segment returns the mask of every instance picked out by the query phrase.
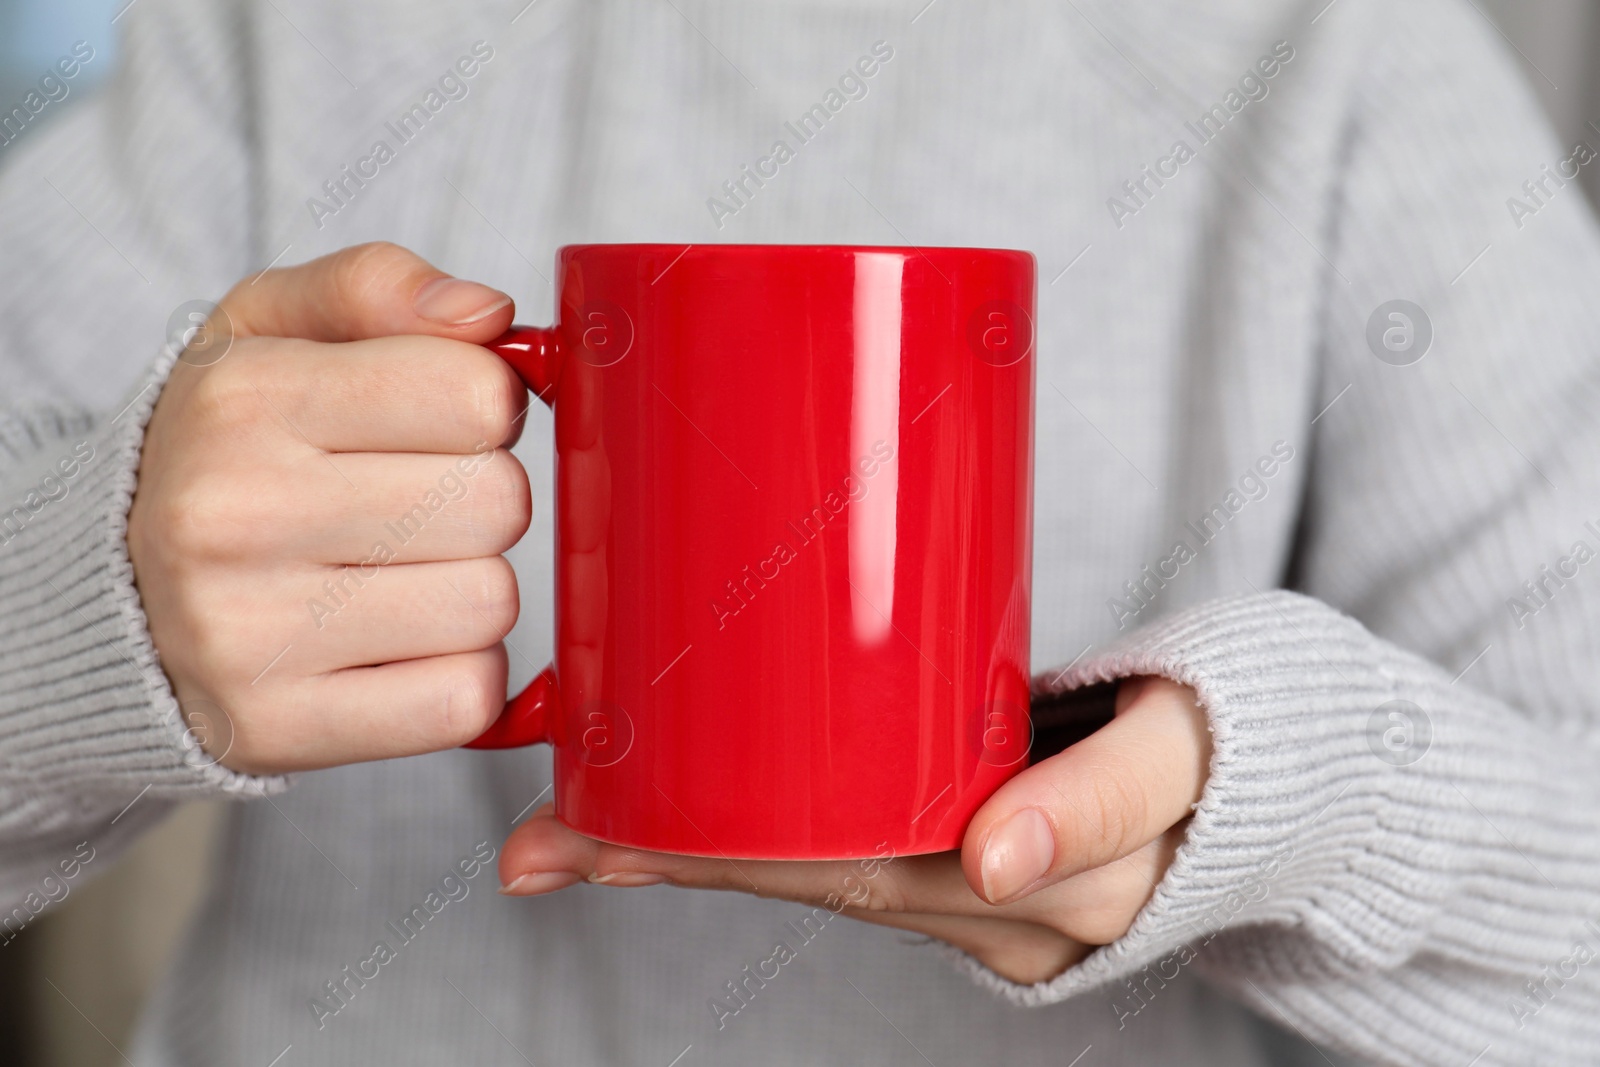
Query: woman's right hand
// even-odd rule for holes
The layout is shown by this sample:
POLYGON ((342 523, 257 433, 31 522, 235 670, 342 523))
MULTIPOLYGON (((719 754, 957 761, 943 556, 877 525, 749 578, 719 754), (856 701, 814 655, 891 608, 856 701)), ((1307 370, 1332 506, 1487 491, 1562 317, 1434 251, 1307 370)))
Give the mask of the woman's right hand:
POLYGON ((147 427, 126 539, 149 628, 186 720, 211 758, 242 773, 277 773, 447 749, 470 741, 495 719, 505 702, 507 663, 502 638, 518 616, 517 582, 504 553, 530 524, 530 489, 522 465, 505 450, 519 433, 528 395, 512 368, 481 345, 505 331, 514 315, 510 298, 494 289, 448 277, 401 247, 371 243, 238 283, 174 369, 147 427))

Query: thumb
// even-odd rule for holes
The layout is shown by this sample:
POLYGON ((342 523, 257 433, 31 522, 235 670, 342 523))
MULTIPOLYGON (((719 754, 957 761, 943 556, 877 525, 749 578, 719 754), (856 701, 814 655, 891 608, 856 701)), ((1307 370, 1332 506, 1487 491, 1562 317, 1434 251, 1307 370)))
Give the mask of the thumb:
POLYGON ((1137 852, 1189 815, 1206 782, 1212 750, 1207 717, 1192 689, 1162 677, 1126 678, 1119 687, 1116 718, 1088 738, 1028 768, 1004 784, 976 813, 966 832, 962 852, 963 868, 972 890, 997 905, 1137 852))
POLYGON ((322 342, 342 342, 400 335, 429 335, 479 343, 490 341, 511 325, 514 309, 511 298, 497 289, 449 276, 405 248, 380 242, 350 247, 297 266, 269 270, 249 281, 242 281, 220 302, 235 336, 289 337, 322 342))

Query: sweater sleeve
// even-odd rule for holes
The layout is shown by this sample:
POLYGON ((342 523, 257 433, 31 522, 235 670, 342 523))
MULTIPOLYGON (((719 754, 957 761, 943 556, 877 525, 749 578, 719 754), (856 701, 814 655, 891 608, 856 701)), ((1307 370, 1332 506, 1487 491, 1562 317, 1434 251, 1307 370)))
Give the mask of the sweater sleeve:
MULTIPOLYGON (((244 268, 248 238, 241 232, 247 146, 227 131, 243 129, 238 49, 227 6, 157 1, 123 18, 123 63, 110 85, 92 98, 71 93, 46 105, 62 114, 40 117, 0 148, 0 274, 7 281, 0 299, 0 661, 0 940, 8 941, 59 892, 64 880, 103 870, 121 847, 181 797, 273 791, 283 783, 234 774, 207 757, 191 727, 221 729, 217 710, 179 708, 147 630, 124 538, 146 420, 175 355, 171 346, 141 371, 163 344, 163 320, 186 299, 217 291, 244 268), (81 368, 106 366, 105 351, 121 352, 126 373, 89 375, 81 368)), ((75 49, 109 63, 104 40, 75 49)))
POLYGON ((1540 1048, 1549 1062, 1576 1062, 1600 1047, 1600 995, 1572 977, 1600 944, 1600 837, 1594 822, 1600 793, 1590 769, 1600 754, 1591 737, 1535 727, 1527 715, 1380 637, 1323 602, 1278 590, 1225 599, 1172 615, 1066 674, 1064 688, 1140 674, 1162 675, 1194 687, 1211 718, 1215 751, 1208 784, 1174 864, 1127 935, 1051 982, 1025 988, 1007 983, 968 959, 961 962, 983 983, 1024 1004, 1047 1004, 1109 983, 1119 1027, 1131 1026, 1164 986, 1192 965, 1277 1022, 1321 1042, 1384 1064, 1447 1064, 1502 1063, 1506 1055, 1540 1048))
POLYGON ((1299 592, 1241 587, 1238 595, 1174 612, 1071 669, 1062 687, 1146 673, 1191 684, 1209 714, 1216 744, 1207 787, 1172 867, 1126 936, 1052 981, 1024 989, 963 960, 978 979, 1023 1004, 1051 1003, 1092 988, 1109 989, 1119 1025, 1130 1028, 1163 987, 1192 966, 1275 1023, 1380 1064, 1592 1063, 1600 1056, 1600 876, 1600 442, 1600 422, 1593 417, 1600 350, 1600 235, 1572 172, 1595 155, 1556 143, 1491 27, 1466 5, 1424 0, 1402 5, 1340 5, 1323 19, 1368 20, 1367 47, 1352 68, 1348 141, 1329 238, 1341 278, 1329 278, 1311 472, 1296 559, 1283 582, 1299 592), (1405 351, 1405 335, 1368 341, 1374 313, 1395 298, 1412 302, 1431 326, 1432 346, 1405 351))

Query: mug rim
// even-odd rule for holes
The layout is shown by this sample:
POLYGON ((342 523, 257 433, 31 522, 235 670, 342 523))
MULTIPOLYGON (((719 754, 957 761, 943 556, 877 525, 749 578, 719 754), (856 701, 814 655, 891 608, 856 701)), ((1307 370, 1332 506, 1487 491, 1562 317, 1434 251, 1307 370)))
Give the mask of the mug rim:
POLYGON ((681 252, 689 248, 707 249, 719 252, 745 252, 768 251, 875 253, 902 253, 926 255, 932 253, 978 253, 1025 257, 1037 263, 1036 253, 1023 249, 985 246, 931 246, 864 244, 759 243, 683 242, 585 242, 560 245, 556 251, 557 257, 586 249, 645 252, 650 251, 681 252))

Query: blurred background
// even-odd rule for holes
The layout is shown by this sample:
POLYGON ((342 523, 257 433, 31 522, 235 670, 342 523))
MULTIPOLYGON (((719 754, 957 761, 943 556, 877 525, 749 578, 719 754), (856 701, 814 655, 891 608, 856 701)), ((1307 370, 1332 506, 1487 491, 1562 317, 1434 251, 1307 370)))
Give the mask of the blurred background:
MULTIPOLYGON (((226 809, 220 802, 185 807, 90 884, 76 886, 64 903, 0 947, 0 1063, 10 1067, 96 1067, 126 1062, 119 1052, 148 991, 162 971, 204 891, 226 809)), ((1600 43, 1600 4, 1590 0, 1462 0, 1499 28, 1567 147, 1581 141, 1600 149, 1600 72, 1588 60, 1600 43)), ((0 115, 16 107, 50 65, 80 39, 94 46, 96 58, 74 82, 72 96, 41 116, 46 121, 81 104, 116 66, 118 21, 139 0, 0 0, 0 115)), ((1591 203, 1600 202, 1600 167, 1581 172, 1591 203)), ((16 145, 0 147, 0 168, 16 145)))

